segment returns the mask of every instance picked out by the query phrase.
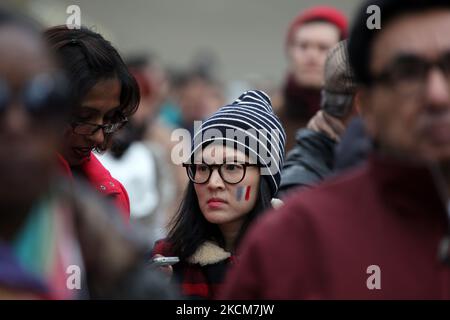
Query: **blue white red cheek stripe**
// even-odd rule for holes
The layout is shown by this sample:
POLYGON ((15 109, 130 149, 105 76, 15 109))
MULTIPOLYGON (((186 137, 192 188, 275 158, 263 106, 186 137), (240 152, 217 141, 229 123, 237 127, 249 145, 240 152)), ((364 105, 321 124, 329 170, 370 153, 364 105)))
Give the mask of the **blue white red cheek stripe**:
POLYGON ((250 197, 251 186, 247 186, 246 192, 245 195, 245 200, 248 201, 250 197))
POLYGON ((251 186, 241 186, 237 188, 236 196, 237 200, 237 201, 241 201, 243 198, 244 195, 244 198, 247 202, 250 198, 251 188, 251 186))
POLYGON ((244 187, 241 186, 237 188, 236 197, 237 201, 241 201, 242 197, 244 192, 243 191, 244 187))

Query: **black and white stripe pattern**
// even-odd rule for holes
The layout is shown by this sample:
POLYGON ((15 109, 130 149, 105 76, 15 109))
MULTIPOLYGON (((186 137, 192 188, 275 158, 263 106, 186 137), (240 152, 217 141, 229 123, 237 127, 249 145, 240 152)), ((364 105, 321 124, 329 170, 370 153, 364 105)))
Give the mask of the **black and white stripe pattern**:
POLYGON ((199 130, 195 133, 193 141, 193 147, 191 155, 192 162, 195 153, 201 150, 201 147, 212 142, 219 141, 226 143, 230 143, 236 147, 241 147, 245 149, 250 158, 255 159, 262 166, 261 171, 262 176, 268 180, 273 195, 277 192, 280 181, 280 171, 283 165, 285 150, 285 144, 286 136, 283 128, 277 116, 274 114, 269 96, 261 91, 254 90, 245 92, 230 105, 227 105, 221 108, 209 118, 203 122, 199 130), (209 134, 214 130, 221 132, 221 136, 212 136, 208 138, 205 134, 209 129, 209 134), (230 136, 229 132, 235 132, 230 136), (243 137, 244 135, 246 139, 239 139, 243 137))

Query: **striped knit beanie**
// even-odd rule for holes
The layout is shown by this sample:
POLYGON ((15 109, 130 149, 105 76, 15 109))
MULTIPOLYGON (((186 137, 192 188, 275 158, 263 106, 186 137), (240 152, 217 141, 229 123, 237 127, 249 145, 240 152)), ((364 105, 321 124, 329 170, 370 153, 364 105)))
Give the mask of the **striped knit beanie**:
POLYGON ((280 171, 283 166, 285 151, 285 145, 286 135, 278 117, 274 114, 269 96, 265 92, 254 90, 245 92, 236 100, 232 104, 224 106, 202 123, 200 127, 195 131, 190 158, 192 162, 207 145, 213 143, 219 143, 225 146, 231 147, 245 153, 249 158, 250 163, 259 164, 261 175, 267 181, 270 187, 272 198, 276 193, 280 183, 280 171))

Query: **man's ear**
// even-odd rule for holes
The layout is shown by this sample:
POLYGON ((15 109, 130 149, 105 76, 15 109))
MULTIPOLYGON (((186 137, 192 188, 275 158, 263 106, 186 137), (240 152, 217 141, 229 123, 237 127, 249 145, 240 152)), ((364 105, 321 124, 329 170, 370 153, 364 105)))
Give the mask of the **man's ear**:
POLYGON ((362 108, 362 98, 363 100, 362 94, 363 96, 362 90, 365 90, 361 88, 358 88, 355 93, 354 97, 354 101, 352 113, 355 115, 361 115, 363 111, 362 108))
POLYGON ((367 133, 372 137, 376 137, 376 128, 372 105, 373 105, 372 100, 372 91, 368 88, 362 85, 357 91, 355 95, 354 102, 355 102, 354 107, 355 111, 362 119, 365 125, 367 133))

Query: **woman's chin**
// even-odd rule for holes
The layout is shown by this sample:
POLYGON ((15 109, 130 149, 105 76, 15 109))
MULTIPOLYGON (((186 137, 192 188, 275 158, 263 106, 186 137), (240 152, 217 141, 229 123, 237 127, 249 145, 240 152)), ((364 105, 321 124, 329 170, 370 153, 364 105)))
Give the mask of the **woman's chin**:
POLYGON ((76 155, 71 155, 70 157, 66 158, 66 160, 68 163, 70 167, 75 167, 80 166, 85 163, 85 162, 89 160, 89 157, 80 157, 76 155))
POLYGON ((207 208, 203 213, 207 221, 213 224, 221 224, 229 222, 229 213, 223 210, 219 209, 211 209, 207 208))

